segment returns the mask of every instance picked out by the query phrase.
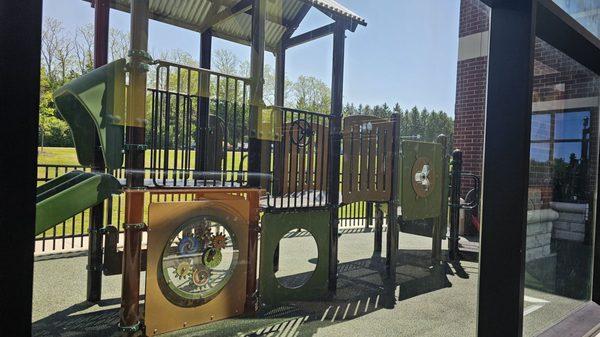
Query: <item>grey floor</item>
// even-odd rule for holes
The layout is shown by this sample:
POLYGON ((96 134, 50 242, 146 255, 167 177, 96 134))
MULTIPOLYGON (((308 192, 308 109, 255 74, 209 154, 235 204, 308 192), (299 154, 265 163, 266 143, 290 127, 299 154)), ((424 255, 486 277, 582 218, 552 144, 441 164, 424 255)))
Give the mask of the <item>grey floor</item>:
MULTIPOLYGON (((381 258, 372 254, 373 234, 358 231, 343 234, 340 239, 338 292, 334 300, 313 302, 297 302, 265 309, 255 316, 230 319, 180 331, 165 336, 277 336, 285 337, 324 336, 475 336, 476 299, 478 272, 478 263, 464 261, 459 265, 446 264, 438 268, 429 268, 429 261, 431 242, 429 238, 405 234, 400 235, 400 258, 395 286, 386 285, 382 277, 384 269, 381 258)), ((90 305, 84 302, 86 290, 85 267, 88 258, 81 254, 36 258, 34 274, 33 331, 35 336, 104 336, 117 335, 118 314, 121 276, 104 277, 103 282, 103 301, 98 305, 90 305)), ((533 336, 580 306, 582 302, 562 297, 526 289, 524 328, 526 336, 533 336)), ((281 260, 283 278, 309 272, 314 259, 307 255, 310 239, 304 235, 286 239, 281 248, 288 253, 281 260)), ((144 279, 142 274, 142 293, 144 279)))

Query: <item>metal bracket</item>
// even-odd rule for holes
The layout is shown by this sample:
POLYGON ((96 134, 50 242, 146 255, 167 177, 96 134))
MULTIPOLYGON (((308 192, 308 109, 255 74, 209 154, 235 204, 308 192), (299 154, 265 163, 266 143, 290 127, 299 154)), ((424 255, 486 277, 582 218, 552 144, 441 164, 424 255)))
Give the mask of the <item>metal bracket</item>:
POLYGON ((119 322, 118 327, 121 332, 122 332, 130 334, 133 333, 140 331, 141 327, 142 326, 140 321, 139 320, 136 324, 129 326, 122 326, 119 322))
POLYGON ((139 186, 135 187, 131 186, 124 186, 123 188, 123 192, 132 191, 138 192, 140 191, 144 191, 148 190, 148 187, 146 186, 139 186))
POLYGON ((148 226, 144 223, 134 223, 132 224, 125 224, 122 226, 126 229, 129 229, 143 231, 147 230, 148 226))
MULTIPOLYGON (((131 50, 128 52, 128 56, 133 59, 134 58, 140 59, 135 64, 141 71, 148 72, 150 68, 150 65, 155 64, 157 64, 156 63, 148 52, 144 50, 131 50)), ((129 62, 127 65, 127 69, 131 69, 132 65, 133 62, 129 62)))
POLYGON ((144 151, 148 149, 148 146, 145 144, 125 144, 123 145, 123 149, 125 152, 134 151, 144 151))
POLYGON ((102 227, 100 228, 92 229, 88 229, 88 234, 95 233, 102 235, 105 235, 107 232, 106 227, 102 227))

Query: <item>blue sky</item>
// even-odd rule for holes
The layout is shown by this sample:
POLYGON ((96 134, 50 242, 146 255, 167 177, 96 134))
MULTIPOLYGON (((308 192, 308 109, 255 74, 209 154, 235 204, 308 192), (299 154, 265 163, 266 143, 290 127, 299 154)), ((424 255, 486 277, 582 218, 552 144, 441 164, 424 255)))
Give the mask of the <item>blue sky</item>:
MULTIPOLYGON (((416 106, 445 111, 452 115, 454 110, 458 37, 459 0, 338 0, 343 4, 367 20, 367 27, 359 26, 355 33, 347 32, 344 83, 344 101, 371 105, 398 102, 405 108, 416 106)), ((288 50, 286 75, 293 80, 302 74, 316 76, 329 84, 331 80, 332 38, 326 37, 288 50)), ((198 58, 199 52, 199 34, 194 32, 151 21, 149 36, 149 50, 154 56, 164 50, 181 49, 198 58)), ((77 0, 44 0, 44 16, 51 16, 63 21, 67 30, 73 30, 78 26, 93 22, 93 10, 88 2, 77 0)), ((330 19, 313 8, 299 29, 298 33, 329 23, 330 19)), ((250 58, 249 48, 215 38, 213 48, 228 48, 242 60, 250 58)), ((124 31, 129 31, 129 14, 112 10, 110 25, 124 31)), ((274 58, 269 53, 266 61, 273 64, 274 58)))

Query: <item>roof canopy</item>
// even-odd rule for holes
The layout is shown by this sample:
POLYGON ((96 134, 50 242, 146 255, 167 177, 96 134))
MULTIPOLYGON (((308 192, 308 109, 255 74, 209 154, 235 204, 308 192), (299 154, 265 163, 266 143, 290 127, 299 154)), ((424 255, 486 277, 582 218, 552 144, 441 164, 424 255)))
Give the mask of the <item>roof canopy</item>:
MULTIPOLYGON (((208 29, 212 29, 213 35, 226 40, 249 45, 251 40, 252 0, 149 0, 150 18, 162 22, 202 33, 208 29)), ((267 15, 265 43, 267 51, 274 51, 289 39, 304 18, 310 8, 314 7, 335 20, 345 22, 347 30, 354 31, 358 24, 366 26, 366 21, 362 18, 334 0, 272 0, 267 2, 267 15)), ((128 12, 130 7, 130 0, 111 0, 111 7, 120 10, 128 12)))

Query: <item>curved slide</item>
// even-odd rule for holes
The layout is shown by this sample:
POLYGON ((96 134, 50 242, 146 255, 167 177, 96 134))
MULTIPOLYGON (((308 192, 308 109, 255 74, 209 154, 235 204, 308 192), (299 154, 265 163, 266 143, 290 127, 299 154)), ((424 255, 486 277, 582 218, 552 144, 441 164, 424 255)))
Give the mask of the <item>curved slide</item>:
POLYGON ((102 202, 113 194, 121 193, 121 186, 117 179, 112 175, 100 173, 93 173, 78 171, 72 171, 42 185, 37 188, 36 206, 36 221, 35 234, 36 236, 79 213, 89 208, 102 202))

